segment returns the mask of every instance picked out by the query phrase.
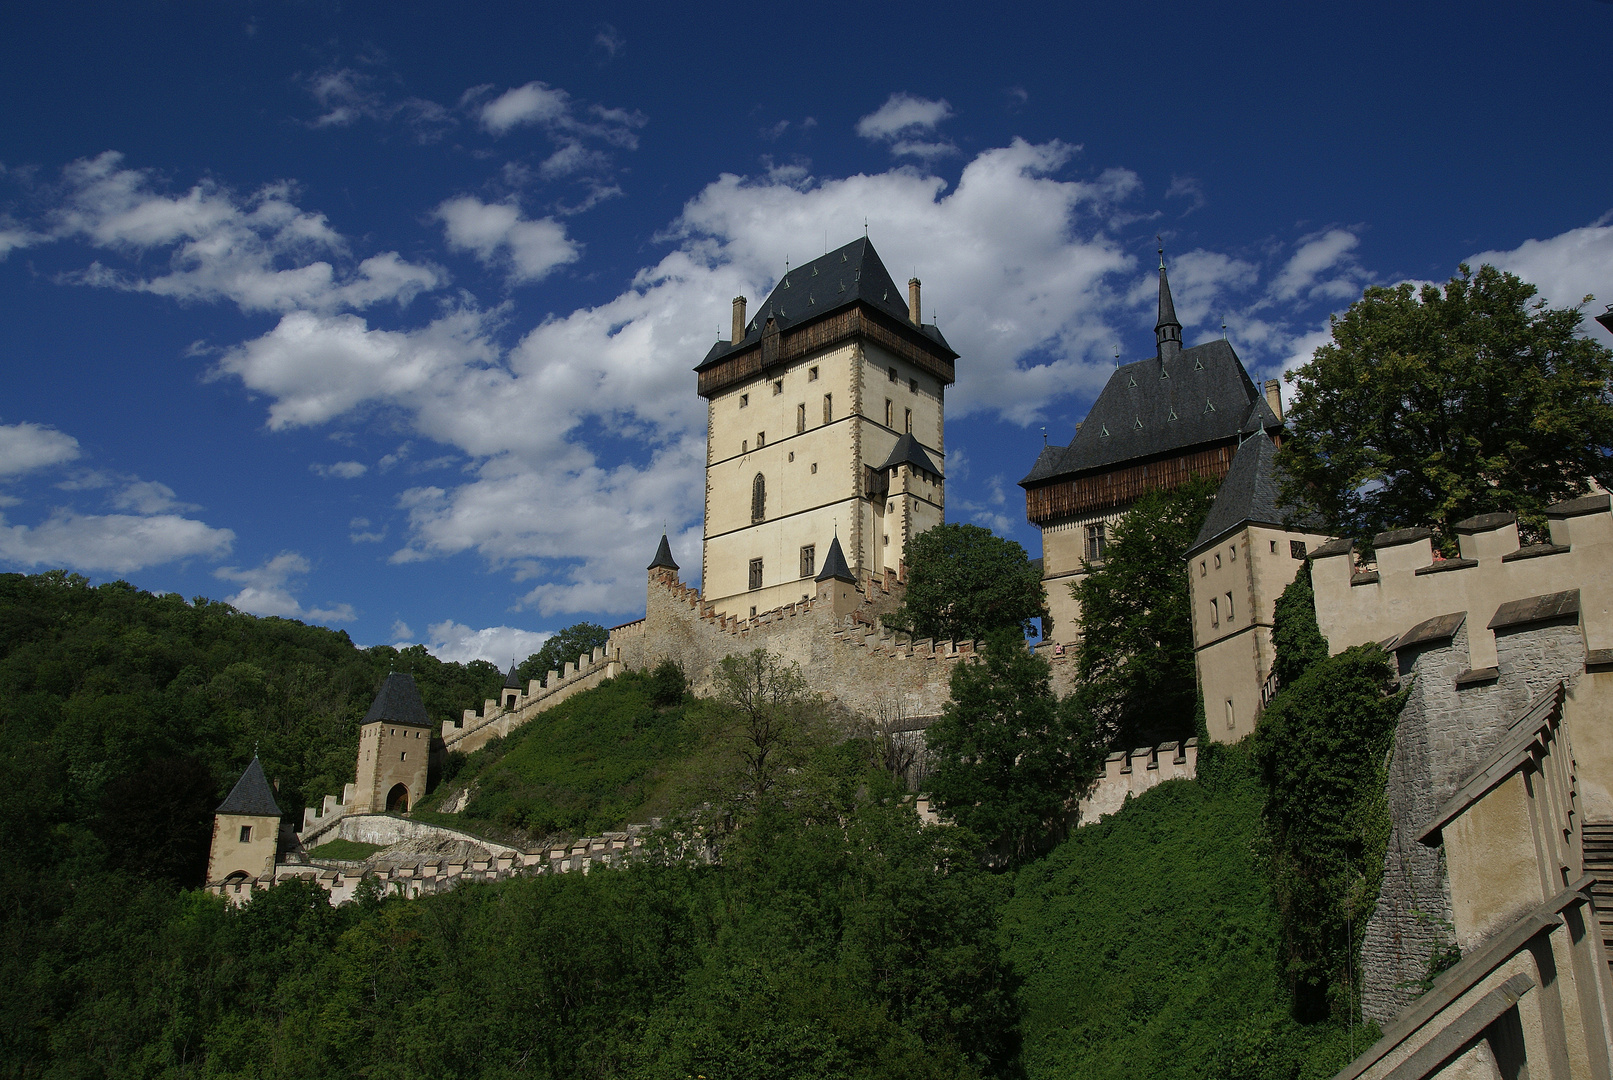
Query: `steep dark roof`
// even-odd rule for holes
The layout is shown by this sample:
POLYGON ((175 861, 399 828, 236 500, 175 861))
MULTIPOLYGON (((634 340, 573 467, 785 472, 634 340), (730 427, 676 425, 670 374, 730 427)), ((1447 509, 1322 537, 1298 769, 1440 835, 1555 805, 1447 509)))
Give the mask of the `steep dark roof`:
POLYGON ((814 580, 820 582, 833 579, 846 581, 855 584, 856 580, 847 564, 837 536, 832 541, 821 570, 814 580))
POLYGON ((431 727, 431 722, 426 712, 417 686, 411 675, 404 673, 391 673, 387 677, 374 702, 363 719, 363 724, 381 720, 431 727))
POLYGON ((943 475, 911 433, 904 433, 899 439, 885 463, 877 468, 879 472, 907 463, 936 477, 943 475))
POLYGON ((521 689, 521 682, 517 674, 517 664, 512 660, 511 666, 505 678, 503 688, 508 689, 521 689))
POLYGON ((226 798, 216 809, 215 813, 251 816, 279 817, 282 813, 276 802, 272 788, 266 778, 258 758, 255 755, 226 798))
POLYGON ((1290 523, 1314 530, 1322 528, 1321 520, 1308 509, 1293 510, 1281 502, 1281 475, 1276 463, 1276 447, 1272 439, 1263 435, 1250 437, 1240 446, 1197 539, 1189 550, 1190 555, 1245 523, 1283 526, 1290 523))
POLYGON ((1067 448, 1063 446, 1045 445, 1029 473, 1020 483, 1028 484, 1055 474, 1058 470, 1058 465, 1067 448))
POLYGON ((1020 483, 1024 486, 1056 476, 1071 475, 1237 438, 1241 431, 1278 427, 1279 423, 1251 380, 1230 343, 1215 339, 1161 360, 1156 357, 1121 366, 1113 374, 1070 443, 1053 462, 1045 449, 1034 468, 1020 483))
MULTIPOLYGON (((780 332, 837 311, 859 301, 910 326, 906 290, 895 283, 866 236, 788 272, 752 314, 743 338, 737 342, 717 342, 695 371, 704 371, 730 352, 759 341, 769 317, 780 332)), ((956 354, 934 324, 921 324, 915 328, 955 358, 956 354)))
POLYGON ((1168 326, 1175 326, 1179 332, 1181 325, 1174 311, 1173 297, 1169 286, 1167 273, 1163 258, 1163 252, 1161 252, 1161 264, 1159 268, 1159 290, 1158 317, 1155 328, 1157 336, 1161 329, 1168 326))
POLYGON ((667 536, 663 532, 656 554, 647 569, 667 568, 675 571, 679 569, 671 554, 667 536))

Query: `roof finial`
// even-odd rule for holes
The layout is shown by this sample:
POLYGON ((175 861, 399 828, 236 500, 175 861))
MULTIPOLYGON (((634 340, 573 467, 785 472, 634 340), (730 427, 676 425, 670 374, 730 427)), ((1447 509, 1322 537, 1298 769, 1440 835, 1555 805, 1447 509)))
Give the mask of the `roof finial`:
POLYGON ((1223 340, 1228 341, 1227 324, 1226 317, 1223 317, 1222 327, 1223 333, 1223 340))
POLYGON ((1044 443, 1044 448, 1048 445, 1048 441, 1046 425, 1042 425, 1041 430, 1044 443))
POLYGON ((1159 268, 1162 272, 1165 268, 1163 252, 1163 245, 1161 236, 1156 233, 1156 241, 1159 245, 1158 249, 1159 259, 1159 268))

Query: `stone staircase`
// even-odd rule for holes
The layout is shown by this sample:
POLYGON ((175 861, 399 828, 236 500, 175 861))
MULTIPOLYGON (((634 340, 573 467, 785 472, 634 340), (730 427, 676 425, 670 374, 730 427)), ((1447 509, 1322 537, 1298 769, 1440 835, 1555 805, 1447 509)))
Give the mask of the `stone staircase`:
POLYGON ((1611 965, 1613 965, 1613 823, 1585 823, 1582 827, 1583 866, 1586 873, 1594 875, 1596 879, 1592 894, 1604 944, 1611 965))

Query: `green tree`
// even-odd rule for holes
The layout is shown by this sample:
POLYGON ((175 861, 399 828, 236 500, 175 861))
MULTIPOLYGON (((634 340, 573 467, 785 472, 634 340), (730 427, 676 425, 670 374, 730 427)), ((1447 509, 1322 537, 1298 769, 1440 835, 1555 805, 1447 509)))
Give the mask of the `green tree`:
POLYGON ((967 524, 942 524, 909 539, 903 553, 909 574, 902 608, 881 618, 887 627, 919 637, 958 640, 980 639, 995 629, 1017 627, 1023 635, 1035 633, 1032 622, 1044 613, 1044 595, 1040 573, 1017 542, 994 535, 989 529, 967 524))
POLYGON ((1128 748, 1193 735, 1197 695, 1188 582, 1182 559, 1203 525, 1218 488, 1212 480, 1197 479, 1174 490, 1149 492, 1117 523, 1103 563, 1070 589, 1082 609, 1083 636, 1076 650, 1081 684, 1072 696, 1108 745, 1128 748))
POLYGON ((576 663, 579 657, 605 645, 608 641, 609 632, 598 624, 583 622, 565 627, 546 640, 537 652, 530 655, 517 667, 517 675, 524 688, 531 679, 541 679, 545 686, 549 671, 563 671, 566 663, 576 663))
POLYGON ((1587 477, 1613 484, 1613 352, 1580 334, 1581 311, 1549 308, 1532 285, 1486 264, 1475 275, 1465 264, 1443 289, 1430 285, 1369 288, 1349 310, 1331 320, 1332 340, 1317 349, 1310 363, 1289 374, 1299 388, 1287 418, 1291 434, 1278 458, 1288 475, 1284 497, 1312 505, 1346 535, 1364 536, 1398 527, 1429 525, 1450 543, 1455 522, 1475 514, 1514 511, 1528 532, 1540 534, 1546 505, 1585 493, 1587 477))
POLYGON ((715 674, 717 698, 727 717, 729 738, 737 761, 738 801, 754 810, 762 806, 773 793, 780 774, 799 767, 808 751, 821 740, 817 703, 810 698, 807 683, 798 666, 762 648, 748 653, 723 657, 715 674))
POLYGON ((1266 792, 1263 818, 1271 846, 1270 867, 1286 981, 1297 1019, 1316 1020, 1330 1014, 1341 1018, 1358 1007, 1344 995, 1346 985, 1359 987, 1358 954, 1349 948, 1376 904, 1390 829, 1386 791, 1388 755, 1405 692, 1390 694, 1391 665, 1377 645, 1361 645, 1313 664, 1269 702, 1254 735, 1254 750, 1266 792))
POLYGON ((991 632, 979 657, 959 663, 951 675, 951 694, 940 718, 926 730, 926 740, 935 765, 926 783, 931 796, 953 820, 991 842, 1001 844, 1016 861, 1034 852, 1056 829, 1066 800, 1090 773, 1095 761, 1092 739, 1072 722, 1072 711, 1061 707, 1052 689, 1049 663, 1029 650, 1016 627, 991 632))

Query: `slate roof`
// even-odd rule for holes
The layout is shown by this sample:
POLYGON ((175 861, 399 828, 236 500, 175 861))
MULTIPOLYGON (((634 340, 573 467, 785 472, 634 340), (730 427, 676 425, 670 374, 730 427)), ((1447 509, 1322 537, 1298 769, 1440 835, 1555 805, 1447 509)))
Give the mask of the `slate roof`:
MULTIPOLYGON (((788 272, 752 314, 744 336, 739 342, 718 341, 695 371, 703 371, 736 349, 759 342, 766 322, 770 317, 781 332, 843 309, 859 301, 911 327, 906 289, 897 285, 866 236, 788 272)), ((958 357, 934 323, 913 327, 954 358, 958 357)))
POLYGON ((411 675, 404 673, 391 673, 387 677, 374 702, 363 719, 362 724, 383 720, 431 727, 431 722, 426 712, 417 686, 411 675))
POLYGON ((215 813, 249 816, 280 817, 281 811, 276 802, 273 790, 266 778, 258 758, 255 755, 226 798, 216 809, 215 813))
POLYGON ((1272 439, 1263 435, 1255 435, 1248 438, 1239 448, 1202 528, 1188 554, 1193 554, 1238 526, 1247 523, 1282 526, 1290 522, 1314 530, 1323 528, 1320 519, 1308 509, 1294 510, 1284 505, 1280 498, 1281 475, 1276 463, 1276 447, 1272 439))
POLYGON ((906 463, 937 477, 943 476, 922 446, 911 433, 904 433, 898 440, 891 454, 883 465, 879 466, 877 471, 883 471, 906 463))
POLYGON ((1046 447, 1021 485, 1028 486, 1051 478, 1077 474, 1233 439, 1244 433, 1281 426, 1228 341, 1214 340, 1186 349, 1163 360, 1155 357, 1118 367, 1066 448, 1046 447))
POLYGON ((656 554, 647 569, 667 568, 675 571, 679 569, 671 554, 667 536, 663 532, 656 554))
POLYGON ((504 681, 503 688, 521 690, 521 682, 517 674, 517 664, 513 661, 504 681))
POLYGON ((833 579, 856 583, 856 579, 850 570, 836 536, 832 541, 822 567, 814 581, 820 582, 833 579))

